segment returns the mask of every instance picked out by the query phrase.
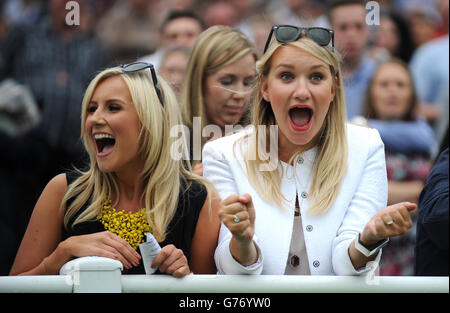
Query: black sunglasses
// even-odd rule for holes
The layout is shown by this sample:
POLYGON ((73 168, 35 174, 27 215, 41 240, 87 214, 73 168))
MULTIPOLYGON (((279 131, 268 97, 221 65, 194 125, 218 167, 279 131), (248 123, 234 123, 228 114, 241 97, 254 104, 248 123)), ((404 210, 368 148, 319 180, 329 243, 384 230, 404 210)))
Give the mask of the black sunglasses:
POLYGON ((285 43, 292 42, 297 40, 301 37, 305 36, 309 38, 321 46, 327 46, 331 40, 333 50, 334 52, 334 34, 333 30, 325 28, 319 27, 298 27, 290 25, 274 25, 271 30, 265 45, 264 52, 265 53, 270 43, 271 39, 273 33, 275 33, 275 37, 279 43, 285 43))
POLYGON ((156 93, 160 102, 162 106, 164 106, 163 102, 162 95, 158 82, 155 70, 153 65, 149 63, 143 62, 135 62, 123 65, 120 66, 124 73, 132 73, 140 71, 149 68, 151 73, 151 75, 156 93))

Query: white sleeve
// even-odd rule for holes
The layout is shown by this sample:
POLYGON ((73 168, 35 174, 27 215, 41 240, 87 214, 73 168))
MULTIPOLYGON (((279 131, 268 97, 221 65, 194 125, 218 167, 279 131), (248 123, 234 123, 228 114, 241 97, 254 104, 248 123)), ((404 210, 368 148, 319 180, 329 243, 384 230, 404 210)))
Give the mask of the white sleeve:
MULTIPOLYGON (((336 275, 359 275, 368 271, 371 268, 364 268, 357 270, 354 268, 348 253, 348 248, 358 233, 362 231, 367 222, 381 209, 387 206, 387 176, 385 160, 384 145, 377 131, 371 128, 367 139, 370 143, 363 171, 356 189, 338 232, 336 237, 333 241, 332 259, 333 269, 336 275)), ((380 250, 375 262, 379 262, 381 255, 380 250)), ((350 161, 348 167, 352 166, 350 161)), ((345 186, 340 187, 345 189, 345 186)))
MULTIPOLYGON (((221 199, 225 199, 231 195, 239 193, 229 162, 222 153, 218 149, 214 149, 213 144, 217 144, 217 142, 211 142, 204 145, 202 158, 203 168, 203 173, 204 177, 213 183, 221 199)), ((246 267, 237 262, 232 256, 229 248, 232 235, 225 225, 221 223, 218 245, 215 252, 215 260, 217 269, 219 274, 260 274, 262 271, 262 255, 255 235, 253 239, 258 251, 258 262, 246 267)))

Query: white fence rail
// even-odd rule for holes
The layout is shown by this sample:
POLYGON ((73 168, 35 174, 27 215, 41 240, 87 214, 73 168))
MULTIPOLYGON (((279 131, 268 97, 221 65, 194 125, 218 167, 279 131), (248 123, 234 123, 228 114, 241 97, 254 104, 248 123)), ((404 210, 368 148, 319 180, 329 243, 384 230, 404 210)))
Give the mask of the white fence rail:
POLYGON ((321 276, 301 276, 267 275, 254 276, 238 275, 189 275, 183 278, 175 278, 168 275, 121 275, 122 266, 120 262, 105 258, 90 257, 73 260, 63 267, 59 276, 40 276, 0 277, 0 293, 70 293, 93 292, 152 293, 378 293, 449 293, 449 277, 412 277, 364 276, 357 277, 321 276))

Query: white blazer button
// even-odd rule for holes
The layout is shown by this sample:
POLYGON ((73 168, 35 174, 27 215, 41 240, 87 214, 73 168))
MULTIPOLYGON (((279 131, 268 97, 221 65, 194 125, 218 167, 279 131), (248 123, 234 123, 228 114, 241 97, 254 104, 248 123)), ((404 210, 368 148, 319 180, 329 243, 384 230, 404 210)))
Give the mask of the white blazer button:
POLYGON ((308 193, 304 192, 302 192, 301 195, 302 199, 303 197, 304 199, 308 197, 308 193))
POLYGON ((310 232, 313 230, 313 226, 311 225, 307 225, 306 229, 309 233, 310 232))
POLYGON ((313 266, 316 268, 320 266, 320 262, 317 260, 316 259, 313 263, 313 266))
POLYGON ((303 157, 299 157, 301 158, 298 158, 298 162, 299 164, 303 164, 304 162, 304 161, 303 157))

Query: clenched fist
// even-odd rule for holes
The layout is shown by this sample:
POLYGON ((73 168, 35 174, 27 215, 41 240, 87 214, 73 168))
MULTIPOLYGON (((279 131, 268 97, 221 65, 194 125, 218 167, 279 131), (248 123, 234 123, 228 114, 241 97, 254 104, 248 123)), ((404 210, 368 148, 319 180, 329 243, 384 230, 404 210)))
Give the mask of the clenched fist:
POLYGON ((254 234, 255 211, 253 205, 251 197, 249 194, 237 195, 239 194, 234 194, 223 200, 219 213, 220 219, 227 227, 236 239, 241 242, 251 242, 254 234))
POLYGON ((258 258, 258 253, 255 245, 253 241, 253 237, 255 232, 255 211, 251 197, 249 194, 237 195, 239 194, 234 194, 222 201, 220 210, 219 211, 219 216, 224 225, 229 229, 232 234, 232 238, 230 242, 230 251, 234 258, 245 267, 256 262, 258 258))

